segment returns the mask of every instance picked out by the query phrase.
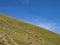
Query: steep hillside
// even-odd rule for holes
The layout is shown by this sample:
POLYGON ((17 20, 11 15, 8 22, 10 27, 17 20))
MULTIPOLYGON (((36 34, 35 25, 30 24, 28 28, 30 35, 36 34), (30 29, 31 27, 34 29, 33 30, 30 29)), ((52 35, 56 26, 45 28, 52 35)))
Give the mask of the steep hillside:
POLYGON ((35 26, 21 21, 15 19, 4 15, 0 14, 0 45, 60 45, 60 36, 59 35, 54 33, 54 32, 49 31, 40 27, 35 26))

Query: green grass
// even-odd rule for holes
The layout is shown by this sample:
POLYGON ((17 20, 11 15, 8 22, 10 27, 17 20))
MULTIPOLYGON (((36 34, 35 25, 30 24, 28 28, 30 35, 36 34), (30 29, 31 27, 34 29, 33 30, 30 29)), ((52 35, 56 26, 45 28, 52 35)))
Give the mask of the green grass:
MULTIPOLYGON (((59 35, 55 33, 45 29, 31 24, 21 21, 15 19, 4 15, 0 14, 0 33, 3 34, 7 33, 7 35, 8 35, 19 45, 60 45, 60 35, 59 35)), ((10 44, 11 45, 13 45, 12 41, 10 44)), ((6 39, 6 40, 10 41, 7 39, 6 39)))

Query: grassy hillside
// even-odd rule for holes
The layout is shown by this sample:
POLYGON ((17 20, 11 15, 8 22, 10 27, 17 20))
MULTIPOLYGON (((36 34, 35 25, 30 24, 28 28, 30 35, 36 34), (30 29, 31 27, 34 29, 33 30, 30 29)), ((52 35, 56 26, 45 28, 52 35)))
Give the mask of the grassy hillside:
POLYGON ((21 21, 15 19, 4 15, 0 14, 0 45, 60 45, 60 35, 56 34, 53 32, 47 30, 40 27, 35 26, 21 21))

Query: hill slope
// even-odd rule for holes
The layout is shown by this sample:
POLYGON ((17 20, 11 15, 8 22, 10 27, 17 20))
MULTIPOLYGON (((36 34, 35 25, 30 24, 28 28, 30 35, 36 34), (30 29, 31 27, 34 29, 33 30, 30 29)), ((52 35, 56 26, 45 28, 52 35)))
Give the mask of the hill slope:
POLYGON ((4 15, 0 14, 0 45, 60 45, 60 37, 57 33, 56 35, 55 33, 42 28, 29 24, 15 19, 4 15))

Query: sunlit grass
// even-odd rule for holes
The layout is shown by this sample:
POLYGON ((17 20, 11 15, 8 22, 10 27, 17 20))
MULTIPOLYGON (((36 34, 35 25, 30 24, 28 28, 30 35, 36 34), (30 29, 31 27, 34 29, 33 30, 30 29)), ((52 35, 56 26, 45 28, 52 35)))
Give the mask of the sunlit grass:
MULTIPOLYGON (((7 33, 16 43, 20 45, 20 44, 23 45, 60 45, 60 35, 56 34, 56 33, 49 31, 40 27, 35 26, 21 21, 17 20, 13 18, 2 15, 0 15, 0 33, 4 34, 7 33)), ((9 41, 8 38, 7 40, 9 41)), ((11 42, 11 44, 12 44, 12 43, 11 42)))

